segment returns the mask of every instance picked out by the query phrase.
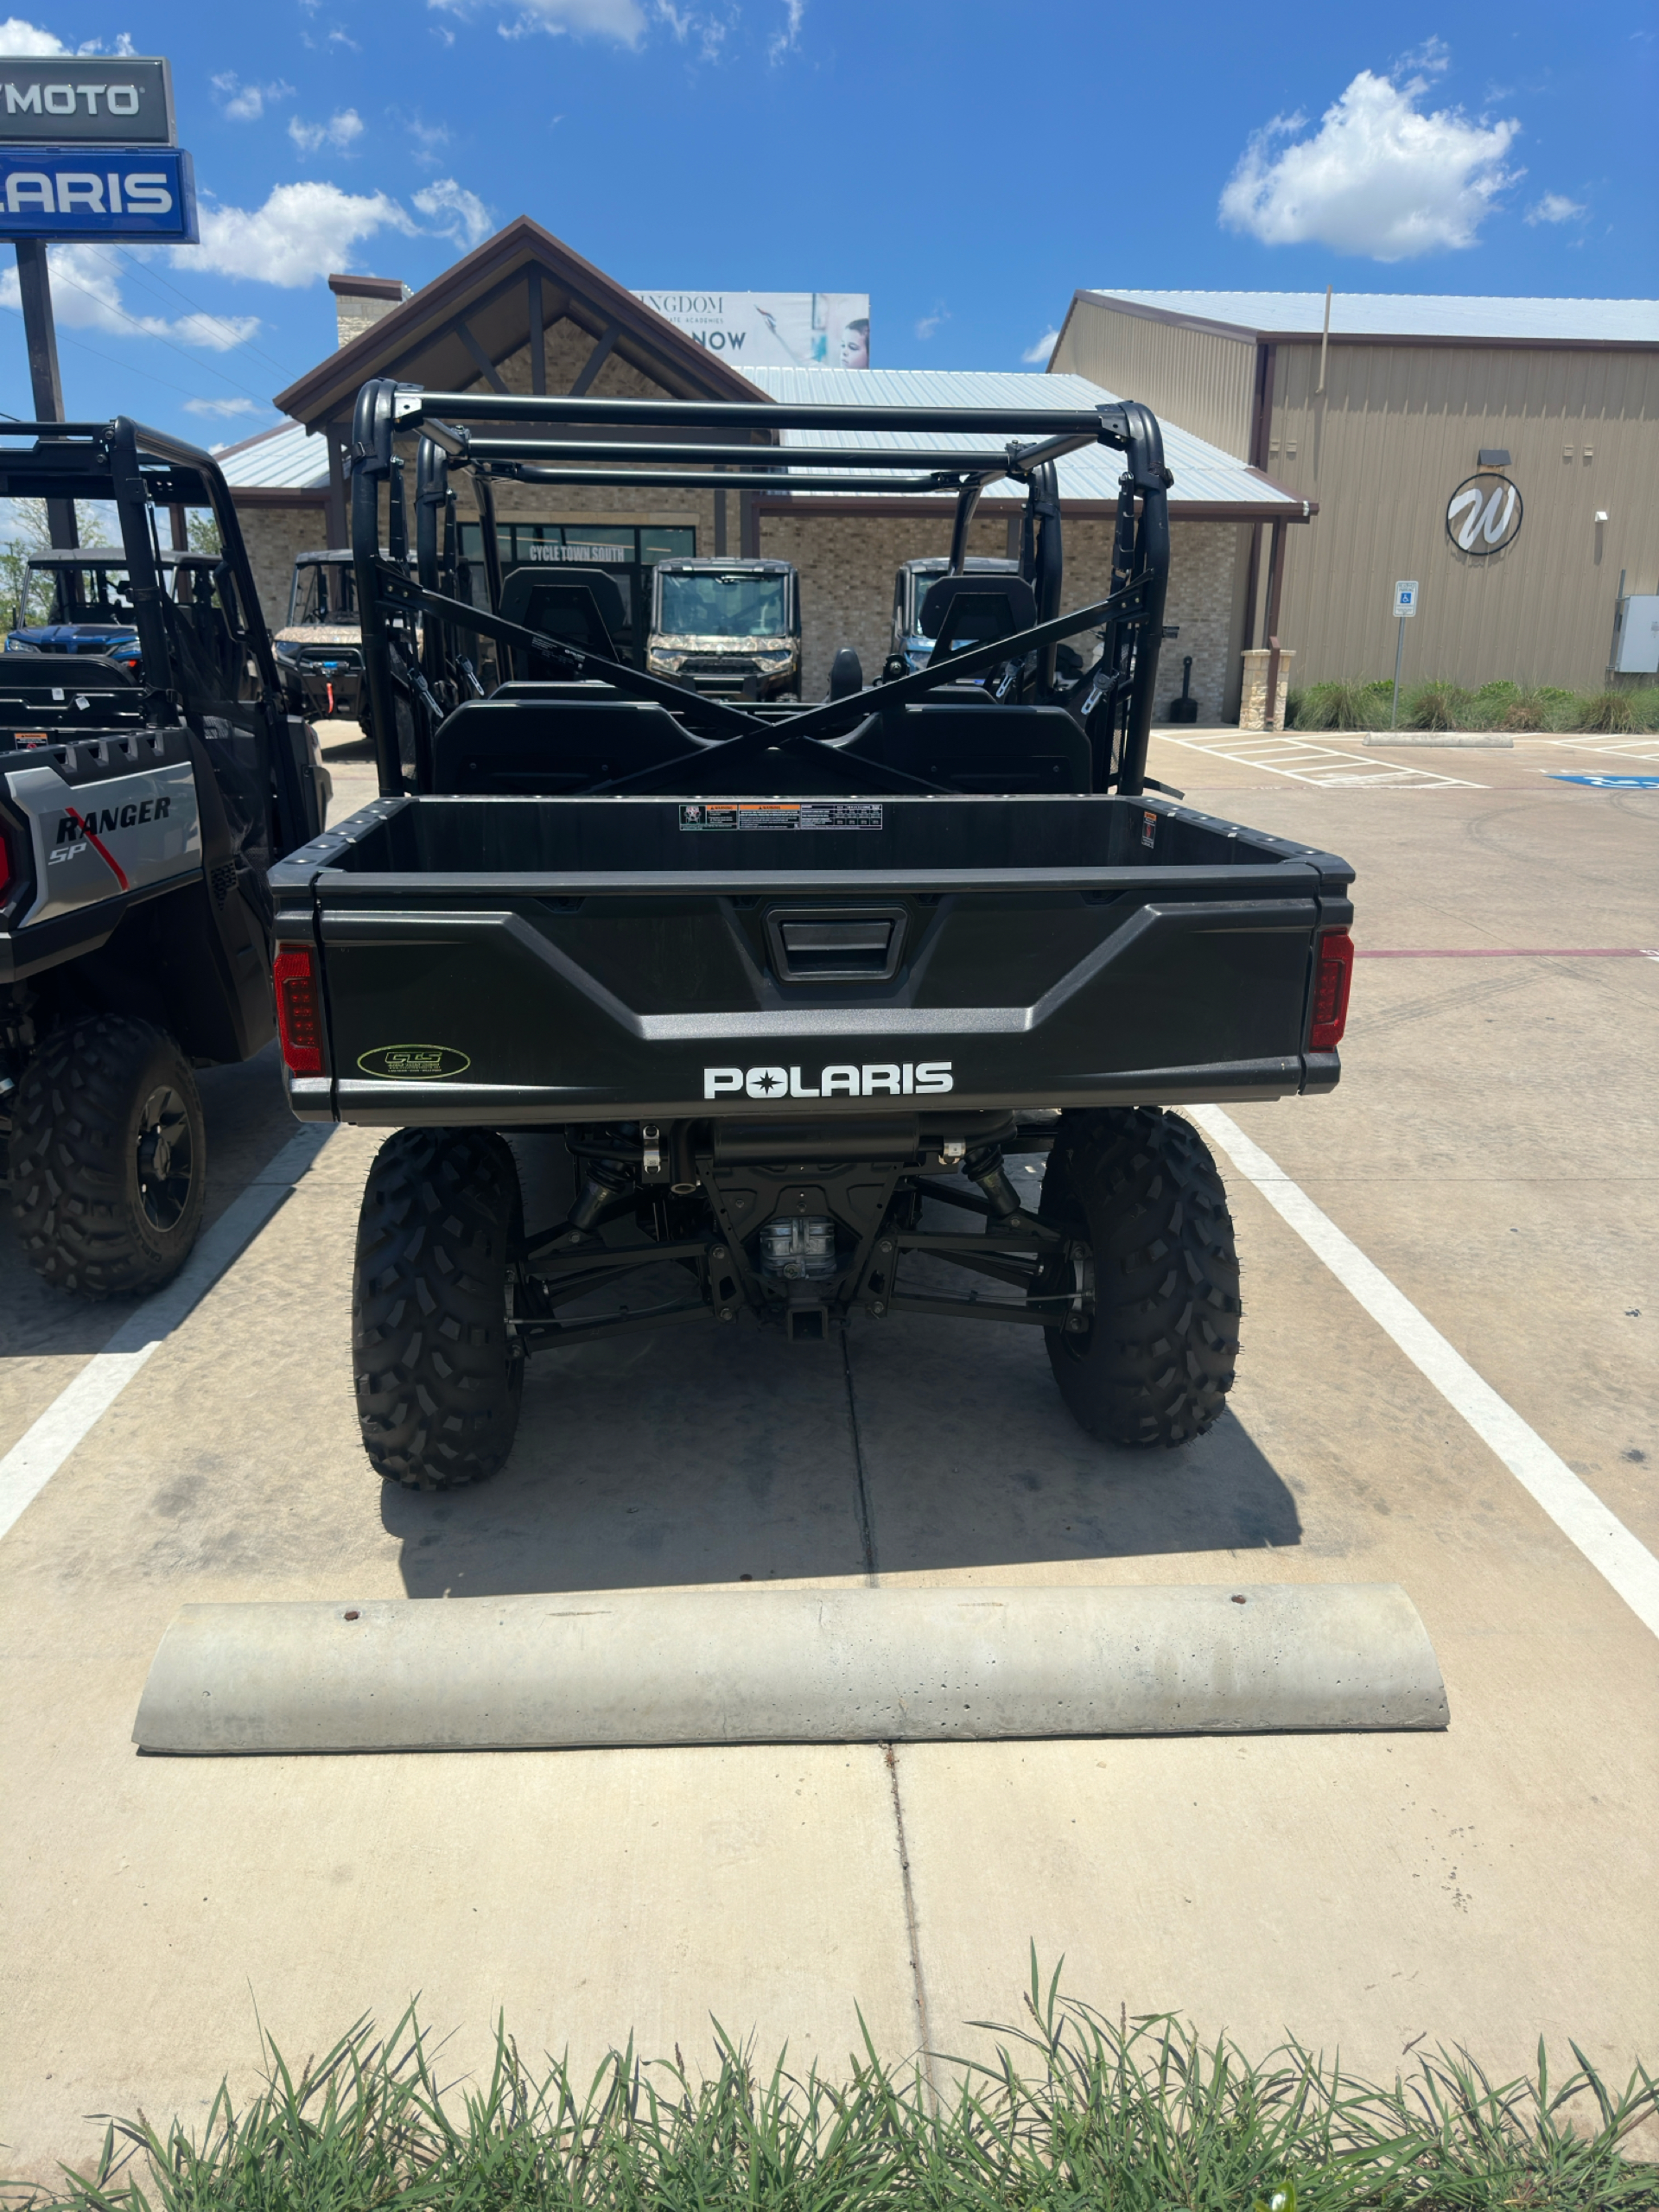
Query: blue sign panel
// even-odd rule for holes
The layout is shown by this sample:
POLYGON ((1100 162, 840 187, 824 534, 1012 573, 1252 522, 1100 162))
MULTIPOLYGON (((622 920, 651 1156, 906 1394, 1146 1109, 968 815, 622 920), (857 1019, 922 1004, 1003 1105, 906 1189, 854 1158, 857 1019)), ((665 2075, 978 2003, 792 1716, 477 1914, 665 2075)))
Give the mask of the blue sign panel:
POLYGON ((60 149, 32 146, 0 148, 0 238, 101 239, 195 243, 199 237, 192 158, 183 150, 162 148, 119 149, 100 146, 60 149))

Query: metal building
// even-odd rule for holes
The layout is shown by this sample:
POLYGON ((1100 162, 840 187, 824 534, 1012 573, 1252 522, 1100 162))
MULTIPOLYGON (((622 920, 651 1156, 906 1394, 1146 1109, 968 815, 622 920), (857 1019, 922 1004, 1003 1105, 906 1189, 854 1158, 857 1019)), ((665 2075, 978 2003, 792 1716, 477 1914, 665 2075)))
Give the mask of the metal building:
MULTIPOLYGON (((1616 660, 1643 657, 1616 639, 1624 597, 1659 593, 1659 301, 1083 289, 1075 294, 1049 366, 1136 397, 1314 504, 1319 520, 1312 531, 1250 532, 1246 557, 1247 643, 1265 645, 1270 630, 1296 652, 1296 681, 1388 675, 1395 652, 1394 585, 1417 581, 1419 613, 1408 626, 1408 675, 1477 685, 1498 677, 1590 690, 1608 682, 1616 660)), ((1634 669, 1610 680, 1631 685, 1655 679, 1634 669)))

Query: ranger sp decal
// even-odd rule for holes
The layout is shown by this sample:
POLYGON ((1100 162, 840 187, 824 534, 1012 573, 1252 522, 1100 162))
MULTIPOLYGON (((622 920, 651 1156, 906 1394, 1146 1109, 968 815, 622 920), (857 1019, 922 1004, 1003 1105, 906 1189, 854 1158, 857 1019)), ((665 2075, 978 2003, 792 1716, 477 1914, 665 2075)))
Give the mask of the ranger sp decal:
POLYGON ((3 779, 11 801, 29 819, 35 866, 36 894, 22 925, 52 918, 195 873, 200 867, 200 829, 193 767, 187 761, 73 785, 47 765, 10 772, 3 779))
POLYGON ((801 1066, 704 1067, 704 1100, 739 1095, 761 1100, 887 1096, 947 1093, 954 1088, 953 1063, 902 1063, 831 1064, 815 1070, 816 1081, 807 1083, 801 1066))

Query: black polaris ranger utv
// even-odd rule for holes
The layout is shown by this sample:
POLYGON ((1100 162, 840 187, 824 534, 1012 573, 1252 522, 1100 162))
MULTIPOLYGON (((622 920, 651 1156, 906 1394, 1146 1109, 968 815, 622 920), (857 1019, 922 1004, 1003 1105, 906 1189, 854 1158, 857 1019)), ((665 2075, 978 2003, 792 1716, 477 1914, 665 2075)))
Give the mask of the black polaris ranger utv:
POLYGON ((120 418, 105 424, 0 423, 0 497, 114 502, 137 649, 124 659, 10 650, 0 657, 0 1128, 16 1227, 28 1259, 50 1283, 94 1296, 153 1288, 183 1263, 199 1230, 206 1182, 205 1135, 194 1068, 247 1059, 272 1037, 270 861, 321 830, 328 783, 309 727, 288 715, 232 499, 220 470, 206 453, 120 418), (166 556, 156 525, 168 509, 208 508, 219 529, 221 556, 166 556))
POLYGON ((1065 1402, 1090 1433, 1126 1445, 1177 1446, 1216 1421, 1234 1375, 1240 1304, 1232 1229, 1213 1160, 1171 1104, 1324 1092, 1336 1084, 1350 957, 1350 868, 1332 855, 1198 814, 1145 777, 1168 563, 1167 484, 1157 421, 1136 404, 1052 413, 432 394, 376 382, 359 394, 353 433, 353 536, 382 798, 276 869, 278 1011, 296 1113, 390 1128, 362 1202, 353 1349, 363 1437, 375 1468, 409 1486, 451 1488, 488 1476, 510 1448, 528 1354, 615 1332, 756 1320, 800 1343, 905 1313, 1040 1327, 1065 1402), (868 488, 957 491, 950 570, 931 587, 927 667, 798 710, 733 705, 522 627, 442 590, 438 528, 453 471, 542 480, 609 438, 607 458, 696 488, 731 484, 714 464, 779 467, 779 448, 657 442, 711 429, 948 434, 950 451, 786 448, 790 490, 848 486, 823 470, 884 469, 868 488), (1110 594, 1062 615, 1057 457, 1098 442, 1123 454, 1110 594), (1031 486, 1030 566, 1009 575, 964 569, 968 522, 982 486, 1007 476, 1031 486), (397 485, 397 439, 416 433, 426 506, 415 580, 378 557, 380 485, 397 485), (557 1132, 575 1169, 559 1217, 525 1221, 513 1139, 557 1132), (554 673, 482 696, 462 643, 479 632, 554 673), (1006 1159, 1047 1154, 1039 1207, 1025 1208, 1006 1159), (1056 675, 1059 641, 1097 633, 1099 654, 1077 681, 1056 675), (669 1287, 639 1310, 618 1310, 617 1286, 645 1268, 669 1287))

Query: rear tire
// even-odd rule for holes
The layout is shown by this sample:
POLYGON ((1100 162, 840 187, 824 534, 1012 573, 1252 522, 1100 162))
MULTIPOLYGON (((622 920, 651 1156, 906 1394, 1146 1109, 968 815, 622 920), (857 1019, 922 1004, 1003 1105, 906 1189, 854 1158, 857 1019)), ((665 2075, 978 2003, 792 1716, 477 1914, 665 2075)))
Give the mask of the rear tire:
MULTIPOLYGON (((1192 1125, 1159 1109, 1145 1108, 1063 1114, 1045 1180, 1039 1217, 1076 1241, 1075 1260, 1093 1273, 1094 1309, 1082 1329, 1051 1328, 1044 1335, 1060 1394, 1080 1426, 1103 1442, 1139 1448, 1173 1448, 1203 1435, 1221 1415, 1236 1373, 1240 1312, 1238 1260, 1224 1186, 1209 1151, 1192 1125)), ((1077 1278, 1074 1258, 1052 1263, 1041 1287, 1070 1289, 1077 1278)))
POLYGON ((353 1292, 353 1352, 357 1405, 365 1449, 379 1475, 415 1491, 454 1491, 481 1482, 499 1470, 512 1447, 520 1408, 524 1356, 510 1317, 523 1211, 517 1166, 505 1140, 491 1132, 442 1128, 399 1130, 382 1147, 370 1171, 360 1211, 353 1292))
POLYGON ((94 1298, 149 1292, 172 1278, 189 1254, 199 1232, 205 1196, 207 1134, 199 1093, 189 1063, 171 1037, 146 1021, 100 1014, 53 1032, 29 1061, 16 1093, 10 1154, 13 1215, 25 1254, 38 1273, 53 1286, 94 1298))

